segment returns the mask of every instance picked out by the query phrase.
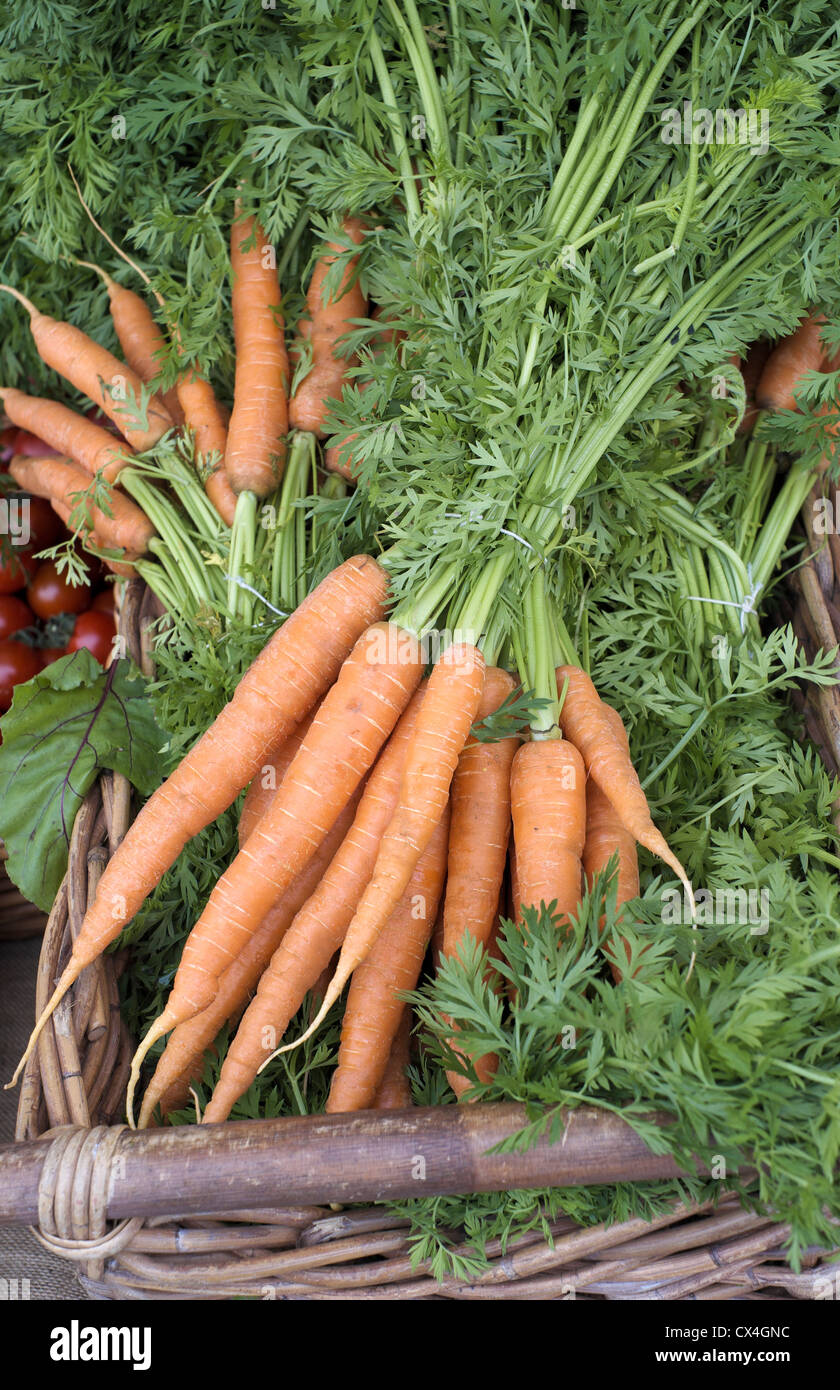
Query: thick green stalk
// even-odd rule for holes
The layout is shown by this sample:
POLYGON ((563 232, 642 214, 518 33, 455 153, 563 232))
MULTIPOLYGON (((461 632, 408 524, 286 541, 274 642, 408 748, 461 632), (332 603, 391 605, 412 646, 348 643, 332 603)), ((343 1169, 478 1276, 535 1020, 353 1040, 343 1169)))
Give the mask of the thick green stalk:
POLYGON ((559 707, 553 657, 555 641, 549 616, 544 567, 539 565, 525 594, 523 615, 525 630, 524 667, 520 669, 520 677, 525 687, 532 690, 537 697, 549 702, 535 712, 530 726, 532 739, 542 740, 559 737, 559 707))
POLYGON ((421 210, 411 158, 399 113, 396 97, 382 48, 375 28, 372 24, 368 31, 368 42, 374 67, 382 94, 385 111, 400 172, 410 229, 421 220, 421 210))
POLYGON ((253 595, 237 581, 251 582, 253 577, 257 498, 253 492, 245 491, 240 494, 237 500, 233 524, 231 530, 230 547, 228 557, 228 577, 227 604, 230 615, 239 617, 246 623, 253 622, 253 595))

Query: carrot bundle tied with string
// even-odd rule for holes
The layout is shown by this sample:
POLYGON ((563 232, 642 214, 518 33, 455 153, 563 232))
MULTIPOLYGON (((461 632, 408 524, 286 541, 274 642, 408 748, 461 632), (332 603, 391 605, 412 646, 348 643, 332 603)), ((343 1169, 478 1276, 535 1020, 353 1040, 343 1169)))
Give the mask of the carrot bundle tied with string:
POLYGON ((422 685, 412 698, 368 779, 354 821, 311 897, 301 909, 261 977, 256 994, 242 1020, 225 1057, 217 1084, 204 1116, 205 1122, 226 1120, 234 1103, 247 1090, 284 1034, 292 1018, 340 948, 360 898, 373 873, 379 844, 396 807, 405 759, 425 691, 422 685))
POLYGON ((357 966, 366 959, 405 890, 417 862, 428 845, 448 801, 451 782, 460 755, 478 710, 484 683, 485 663, 481 652, 469 643, 453 643, 443 654, 433 669, 407 754, 397 806, 380 845, 372 877, 363 894, 347 932, 335 972, 318 1015, 298 1041, 277 1050, 283 1052, 301 1044, 317 1029, 357 966))
POLYGON ((236 356, 234 400, 225 449, 225 471, 234 493, 249 491, 263 497, 275 489, 282 478, 286 451, 285 437, 289 423, 288 408, 289 364, 286 350, 280 291, 272 248, 267 245, 264 232, 255 217, 236 218, 231 229, 230 255, 233 281, 232 304, 236 356))
POLYGON ((140 452, 150 449, 166 433, 173 428, 173 421, 162 402, 147 398, 145 416, 142 407, 144 384, 136 372, 75 326, 41 313, 29 299, 9 285, 0 285, 0 290, 12 294, 30 314, 30 327, 37 350, 42 360, 84 394, 110 418, 127 441, 140 452))
MULTIPOLYGON (((52 456, 40 458, 31 456, 16 456, 10 462, 9 471, 20 486, 33 495, 45 498, 69 517, 91 485, 91 479, 84 469, 67 459, 52 456)), ((106 502, 111 515, 88 499, 82 504, 83 517, 79 528, 82 532, 93 530, 99 544, 107 548, 120 549, 134 557, 145 553, 149 542, 155 534, 155 528, 142 510, 121 492, 112 488, 106 502)))
POLYGON ((129 922, 188 841, 226 809, 257 772, 268 750, 300 721, 334 680, 352 644, 367 627, 381 617, 387 593, 387 575, 371 557, 363 555, 351 558, 326 577, 273 636, 241 680, 232 699, 178 767, 145 804, 104 871, 94 901, 86 913, 67 964, 48 1003, 39 1018, 11 1084, 15 1083, 48 1017, 84 968, 99 956, 129 922))
POLYGON ((215 885, 204 910, 186 942, 168 1001, 136 1052, 129 1081, 127 1108, 131 1123, 133 1095, 143 1057, 156 1039, 208 1006, 217 994, 219 977, 257 929, 263 917, 311 859, 373 763, 420 680, 424 664, 420 644, 415 640, 413 653, 407 660, 404 645, 388 642, 388 623, 373 624, 359 639, 322 704, 271 805, 236 858, 215 885))
MULTIPOLYGON (((312 357, 310 370, 300 383, 289 405, 289 423, 296 428, 312 432, 320 438, 324 437, 329 400, 340 398, 351 359, 341 355, 340 339, 353 327, 352 320, 366 316, 368 303, 356 278, 357 257, 350 257, 337 292, 329 297, 324 283, 330 268, 345 248, 340 243, 330 242, 325 253, 316 264, 307 293, 308 318, 298 324, 298 334, 310 344, 312 357)), ((358 217, 344 217, 342 224, 343 232, 352 243, 361 245, 367 227, 358 217)))
POLYGON ((692 903, 693 893, 685 870, 652 820, 646 797, 626 747, 618 735, 590 677, 577 666, 561 666, 556 669, 557 688, 561 696, 565 685, 565 696, 560 717, 564 732, 582 755, 588 776, 593 779, 609 799, 624 824, 637 841, 669 866, 684 886, 692 903))
POLYGON ((370 1108, 387 1069, 391 1049, 407 1006, 399 994, 415 989, 429 942, 446 873, 449 810, 448 806, 416 865, 403 894, 367 958, 358 966, 352 977, 342 1024, 338 1061, 326 1106, 327 1114, 370 1108))

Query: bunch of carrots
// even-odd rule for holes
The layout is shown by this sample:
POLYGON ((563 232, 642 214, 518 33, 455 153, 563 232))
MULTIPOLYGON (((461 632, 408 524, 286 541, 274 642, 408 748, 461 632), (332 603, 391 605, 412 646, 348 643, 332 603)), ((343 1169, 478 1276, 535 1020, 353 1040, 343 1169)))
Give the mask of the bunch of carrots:
MULTIPOLYGON (((233 407, 228 413, 199 367, 183 366, 172 389, 157 390, 170 352, 179 355, 179 327, 169 322, 169 341, 143 298, 91 262, 79 262, 99 274, 107 287, 112 322, 125 360, 120 360, 74 325, 48 317, 14 286, 2 285, 28 312, 34 343, 42 360, 88 399, 88 413, 9 387, 0 387, 0 403, 10 422, 40 439, 46 446, 42 457, 13 458, 9 472, 26 491, 48 500, 56 513, 124 578, 138 572, 156 588, 156 571, 143 558, 161 553, 170 541, 165 524, 168 514, 150 489, 138 457, 179 436, 189 441, 195 477, 189 478, 168 458, 163 474, 206 539, 222 541, 232 553, 241 540, 230 533, 254 527, 255 501, 275 493, 283 480, 287 457, 314 456, 314 442, 323 438, 328 402, 339 394, 352 360, 342 355, 341 339, 369 307, 357 281, 357 257, 349 258, 337 296, 328 293, 323 283, 336 258, 365 236, 360 218, 345 218, 342 243, 328 243, 314 269, 292 359, 296 364, 304 344, 308 362, 292 399, 281 294, 273 253, 255 216, 241 216, 238 204, 230 241, 233 323, 236 357, 233 407), (201 483, 213 513, 196 497, 195 482, 201 483)), ((95 224, 116 251, 150 284, 147 275, 95 224)), ((172 603, 172 588, 162 585, 162 601, 172 603)), ((166 303, 156 294, 159 309, 166 315, 166 303)))
POLYGON ((636 839, 679 867, 653 824, 631 760, 623 727, 580 668, 559 669, 565 738, 482 742, 470 736, 474 723, 495 713, 515 689, 512 675, 486 663, 478 647, 453 641, 425 677, 427 654, 417 636, 387 621, 388 573, 372 557, 360 554, 330 574, 275 634, 242 680, 233 699, 177 769, 144 806, 105 872, 61 978, 29 1044, 81 971, 114 941, 188 841, 230 804, 250 781, 240 827, 240 852, 217 883, 187 942, 166 1008, 140 1045, 133 1069, 129 1110, 143 1055, 160 1036, 172 1033, 141 1106, 141 1125, 182 1090, 224 1022, 239 1013, 255 985, 204 1119, 222 1120, 275 1050, 304 997, 340 953, 311 1033, 352 976, 329 1109, 357 1109, 374 1103, 402 1024, 401 992, 415 985, 442 901, 443 950, 455 953, 465 933, 486 944, 496 923, 512 828, 517 908, 552 903, 562 930, 580 902, 584 869, 591 879, 617 852, 624 899, 637 893, 636 839), (263 788, 268 767, 277 786, 269 795, 263 788))
MULTIPOLYGON (((453 639, 430 667, 422 631, 391 605, 387 554, 353 556, 328 575, 272 636, 217 719, 140 812, 104 874, 51 999, 36 1024, 21 1068, 53 1010, 83 971, 121 934, 188 842, 246 791, 237 856, 219 879, 185 946, 168 1002, 136 1052, 129 1087, 129 1121, 144 1057, 158 1040, 171 1034, 141 1102, 140 1126, 179 1106, 223 1024, 239 1022, 203 1120, 222 1121, 273 1055, 310 1037, 349 983, 339 1055, 327 1107, 334 1112, 408 1102, 405 1072, 410 1023, 403 997, 417 982, 437 923, 440 953, 456 956, 467 936, 492 952, 509 875, 512 917, 546 906, 566 932, 587 886, 612 864, 618 908, 639 894, 637 843, 664 861, 692 894, 685 870, 655 826, 632 760, 625 726, 577 662, 545 663, 557 641, 538 653, 547 712, 528 731, 486 739, 479 730, 517 696, 521 679, 490 658, 492 642, 453 639), (323 994, 316 1016, 294 1044, 282 1044, 289 1024, 312 991, 323 994)), ((231 236, 236 377, 230 420, 199 370, 185 369, 171 393, 153 391, 167 345, 144 300, 105 277, 124 364, 73 327, 42 316, 20 293, 41 355, 114 423, 122 437, 61 405, 6 388, 1 394, 8 417, 67 457, 12 463, 15 476, 67 517, 91 477, 111 484, 107 502, 89 518, 94 540, 122 551, 119 563, 132 564, 152 541, 148 517, 113 485, 131 464, 132 449, 147 450, 178 426, 190 432, 205 491, 224 525, 234 527, 280 484, 287 462, 323 439, 330 403, 340 396, 351 361, 340 353, 341 338, 369 311, 350 257, 334 298, 323 289, 331 265, 366 234, 360 219, 344 219, 345 244, 330 243, 316 267, 290 368, 279 285, 256 218, 236 216, 231 236), (289 400, 290 371, 299 376, 304 352, 310 364, 289 400)), ((832 369, 816 312, 763 362, 744 367, 755 408, 796 408, 796 387, 805 371, 832 369)), ((448 1079, 459 1097, 493 1073, 493 1058, 469 1057, 448 1079)), ((327 462, 351 475, 351 438, 327 462)), ((534 590, 537 620, 546 616, 537 574, 534 590)), ((608 959, 618 981, 623 962, 608 959)))

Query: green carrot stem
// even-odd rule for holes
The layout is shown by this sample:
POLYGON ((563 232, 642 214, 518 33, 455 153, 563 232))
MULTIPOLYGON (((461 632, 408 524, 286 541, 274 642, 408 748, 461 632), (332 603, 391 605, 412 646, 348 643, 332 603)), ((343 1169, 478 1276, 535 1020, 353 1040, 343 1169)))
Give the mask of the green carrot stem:
POLYGON ((754 584, 762 589, 766 588, 778 563, 796 517, 807 499, 817 475, 815 470, 805 470, 794 467, 789 472, 761 528, 750 559, 751 570, 754 584))
POLYGON ((524 648, 525 668, 520 670, 520 677, 525 687, 533 690, 536 696, 550 703, 536 711, 531 723, 531 736, 537 740, 559 737, 559 710, 553 660, 554 642, 547 603, 544 566, 536 569, 525 595, 523 609, 525 636, 524 648))
POLYGON ((253 570, 257 499, 253 492, 244 491, 238 495, 231 532, 228 565, 227 607, 231 616, 242 618, 247 623, 253 620, 253 596, 238 583, 238 579, 252 580, 253 570))
POLYGON ((410 226, 420 221, 421 211, 410 154, 399 114, 399 110, 390 75, 379 38, 372 23, 368 31, 368 42, 372 60, 382 94, 385 112, 399 168, 410 226))
MULTIPOLYGON (((458 581, 459 564, 453 561, 435 571, 419 589, 416 594, 403 601, 395 611, 391 620, 399 626, 418 637, 428 630, 436 616, 445 605, 458 581)), ((379 561, 387 567, 387 552, 379 561)), ((472 631, 480 631, 484 629, 468 629, 472 631)))

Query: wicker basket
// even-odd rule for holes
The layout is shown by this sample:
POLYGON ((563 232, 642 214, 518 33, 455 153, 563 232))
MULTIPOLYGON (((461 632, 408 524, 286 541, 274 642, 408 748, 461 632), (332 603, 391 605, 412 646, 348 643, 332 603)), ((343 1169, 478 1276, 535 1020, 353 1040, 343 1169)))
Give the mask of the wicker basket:
MULTIPOLYGON (((490 1269, 472 1282, 434 1280, 427 1265, 411 1263, 406 1224, 379 1206, 363 1209, 288 1206, 199 1215, 125 1219, 109 1231, 106 1220, 109 1164, 124 1132, 120 1122, 132 1044, 119 1012, 117 985, 120 957, 108 956, 87 970, 53 1017, 24 1075, 18 1119, 18 1141, 52 1135, 38 1186, 39 1240, 77 1262, 82 1284, 93 1297, 112 1299, 254 1298, 331 1299, 715 1299, 782 1300, 832 1297, 837 1266, 828 1265, 829 1251, 807 1250, 798 1275, 786 1265, 782 1248, 788 1231, 769 1216, 747 1212, 730 1194, 703 1208, 675 1205, 665 1216, 583 1229, 567 1218, 553 1222, 550 1240, 536 1230, 503 1249, 489 1244, 490 1269)), ((44 1005, 106 862, 130 823, 129 788, 122 778, 105 773, 86 798, 74 826, 68 871, 47 924, 37 980, 37 1010, 44 1005)), ((840 554, 834 547, 801 569, 793 619, 807 647, 835 645, 834 618, 840 631, 840 595, 836 593, 834 562, 840 575, 840 554)), ((840 766, 840 694, 822 689, 803 700, 808 728, 834 770, 840 766)), ((138 580, 127 586, 119 623, 133 658, 150 671, 147 627, 155 602, 138 580)), ((383 1118, 361 1117, 373 1134, 383 1118)))

